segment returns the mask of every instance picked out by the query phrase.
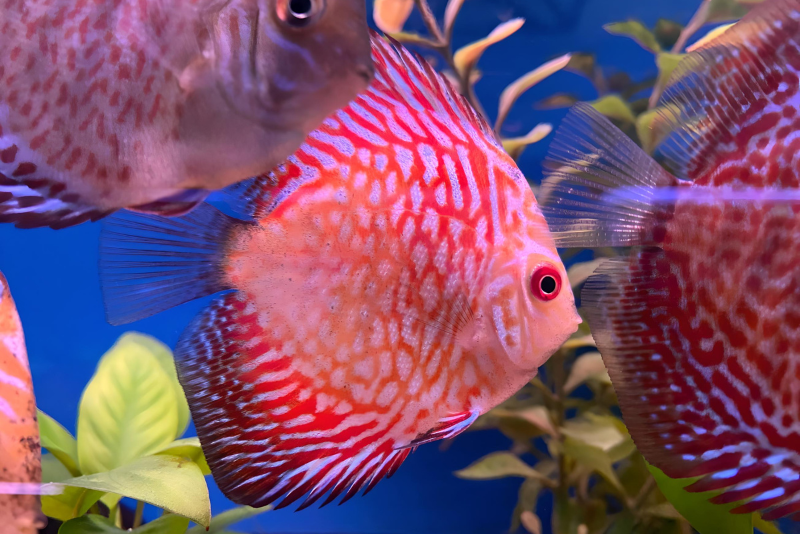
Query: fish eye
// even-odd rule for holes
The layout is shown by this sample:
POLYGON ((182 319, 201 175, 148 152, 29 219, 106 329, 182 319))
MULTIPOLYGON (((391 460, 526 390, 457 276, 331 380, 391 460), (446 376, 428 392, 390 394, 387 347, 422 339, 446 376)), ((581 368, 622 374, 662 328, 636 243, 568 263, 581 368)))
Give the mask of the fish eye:
POLYGON ((325 0, 278 0, 277 13, 279 19, 287 25, 293 28, 301 28, 309 24, 319 17, 325 6, 325 0))
POLYGON ((549 301, 555 299, 560 292, 562 283, 560 273, 554 268, 548 265, 544 265, 535 269, 531 277, 531 290, 534 296, 540 300, 545 301, 549 301))

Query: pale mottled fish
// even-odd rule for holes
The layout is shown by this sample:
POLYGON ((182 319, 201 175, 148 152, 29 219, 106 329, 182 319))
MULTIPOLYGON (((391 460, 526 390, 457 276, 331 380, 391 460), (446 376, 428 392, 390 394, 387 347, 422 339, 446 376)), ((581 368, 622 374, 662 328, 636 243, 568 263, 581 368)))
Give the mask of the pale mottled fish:
POLYGON ((541 188, 543 209, 559 246, 632 246, 629 256, 606 261, 588 281, 581 296, 596 340, 606 363, 630 434, 646 459, 673 478, 700 477, 688 491, 716 491, 715 503, 739 503, 734 513, 760 512, 769 520, 800 512, 800 205, 790 200, 800 186, 800 0, 770 0, 680 65, 660 106, 667 131, 658 152, 674 177, 586 104, 574 109, 553 142, 552 171, 541 188))
POLYGON ((5 278, 0 273, 0 490, 0 531, 18 534, 34 534, 46 525, 46 519, 42 513, 39 497, 35 495, 5 495, 1 493, 26 493, 19 488, 39 487, 41 481, 41 452, 35 400, 23 333, 19 318, 5 278))
POLYGON ((580 324, 567 278, 529 184, 485 123, 447 81, 421 59, 379 37, 372 38, 376 80, 352 104, 329 117, 291 158, 269 175, 237 186, 234 203, 247 220, 231 218, 207 204, 181 218, 166 219, 134 214, 117 214, 106 223, 102 236, 101 271, 109 320, 116 324, 138 319, 198 297, 226 290, 184 332, 176 350, 177 367, 207 459, 222 491, 234 501, 260 507, 280 499, 283 507, 306 495, 303 508, 330 492, 326 503, 342 495, 344 501, 394 472, 416 445, 458 435, 481 415, 519 390, 580 324))
POLYGON ((344 105, 366 87, 372 75, 365 0, 125 0, 76 2, 72 0, 0 0, 0 221, 23 227, 49 226, 59 228, 101 218, 122 207, 171 216, 184 213, 202 201, 208 192, 268 171, 292 153, 328 114, 344 105))

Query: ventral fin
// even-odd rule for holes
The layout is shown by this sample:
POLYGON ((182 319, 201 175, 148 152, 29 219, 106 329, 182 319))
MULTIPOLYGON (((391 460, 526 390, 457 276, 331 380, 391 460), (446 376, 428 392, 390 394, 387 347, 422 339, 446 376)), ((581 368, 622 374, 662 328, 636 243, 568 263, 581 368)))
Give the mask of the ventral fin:
POLYGON ((605 117, 588 104, 578 104, 572 108, 562 123, 550 147, 548 158, 545 162, 546 175, 539 192, 539 203, 558 247, 634 246, 657 240, 658 236, 654 234, 656 223, 667 215, 672 207, 668 204, 654 202, 658 188, 680 185, 678 181, 668 173, 605 117), (629 194, 621 195, 617 192, 625 187, 629 194))
POLYGON ((298 355, 282 350, 284 344, 259 324, 258 313, 250 307, 243 293, 229 293, 216 299, 183 334, 175 351, 176 365, 207 460, 217 483, 226 496, 237 503, 260 507, 282 500, 277 507, 285 507, 305 496, 300 508, 309 506, 328 493, 324 505, 341 496, 343 503, 361 490, 369 491, 379 480, 394 473, 411 450, 394 448, 394 441, 385 437, 386 428, 375 419, 375 413, 337 396, 297 370, 298 355))
MULTIPOLYGON (((719 327, 702 318, 697 310, 704 298, 702 290, 687 294, 681 289, 687 287, 678 277, 686 268, 683 257, 654 247, 633 251, 630 257, 610 259, 603 263, 587 281, 581 295, 584 310, 616 392, 624 420, 638 448, 647 460, 673 478, 701 477, 686 490, 722 492, 712 500, 717 503, 747 501, 733 512, 763 511, 765 518, 772 519, 800 511, 800 467, 791 462, 791 454, 781 455, 772 447, 764 447, 758 435, 763 429, 750 407, 761 394, 733 386, 731 379, 745 385, 740 364, 727 357, 724 340, 715 334, 719 327)), ((791 447, 791 435, 784 441, 791 447)))
POLYGON ((779 168, 785 151, 790 164, 800 145, 785 138, 796 129, 800 60, 800 3, 796 0, 771 0, 755 6, 750 13, 728 30, 683 60, 675 70, 659 105, 660 116, 654 124, 661 141, 655 153, 668 169, 680 177, 716 185, 731 183, 756 186, 779 185, 797 187, 796 171, 789 177, 789 167, 779 168), (769 159, 769 168, 761 161, 769 159))
POLYGON ((479 410, 473 410, 454 414, 440 420, 437 425, 425 433, 420 435, 403 448, 414 448, 420 445, 440 440, 453 438, 465 431, 477 419, 480 414, 479 410))

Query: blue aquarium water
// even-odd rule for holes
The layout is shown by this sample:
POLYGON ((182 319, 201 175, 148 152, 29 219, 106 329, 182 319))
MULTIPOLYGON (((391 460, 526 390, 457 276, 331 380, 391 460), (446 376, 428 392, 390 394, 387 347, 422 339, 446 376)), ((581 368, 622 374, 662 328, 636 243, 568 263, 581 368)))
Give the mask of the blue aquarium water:
MULTIPOLYGON (((24 327, 39 406, 74 433, 76 409, 82 390, 94 371, 96 361, 124 331, 135 330, 147 333, 173 346, 182 330, 208 300, 193 302, 132 325, 113 327, 105 322, 97 272, 99 224, 85 224, 65 230, 19 230, 0 224, 0 268, 8 278, 24 327)), ((435 444, 425 445, 412 455, 392 479, 379 484, 366 498, 357 497, 342 505, 293 513, 292 509, 270 512, 242 525, 238 530, 269 533, 366 533, 497 534, 507 531, 520 480, 511 478, 494 481, 473 482, 456 479, 452 473, 487 453, 505 448, 510 444, 498 431, 467 433, 456 439, 445 453, 435 444)), ((456 47, 483 37, 502 21, 518 16, 528 19, 525 27, 506 41, 488 51, 480 63, 483 76, 476 89, 490 116, 495 116, 497 98, 504 87, 525 72, 558 55, 575 51, 595 52, 599 65, 608 73, 624 70, 637 80, 657 75, 652 55, 631 40, 605 33, 602 24, 636 17, 651 27, 660 16, 686 23, 698 5, 698 0, 467 0, 456 25, 456 47)), ((544 111, 534 109, 534 103, 556 92, 571 92, 586 100, 597 97, 589 81, 575 74, 562 71, 527 93, 519 101, 504 130, 509 136, 528 132, 537 122, 559 122, 564 110, 544 111)), ((520 167, 529 178, 537 182, 548 141, 530 147, 520 160, 520 167)), ((212 484, 212 506, 215 513, 232 506, 212 484)), ((408 31, 423 31, 422 21, 414 14, 408 24, 408 31)), ((445 0, 432 0, 431 4, 439 15, 443 12, 445 0)))

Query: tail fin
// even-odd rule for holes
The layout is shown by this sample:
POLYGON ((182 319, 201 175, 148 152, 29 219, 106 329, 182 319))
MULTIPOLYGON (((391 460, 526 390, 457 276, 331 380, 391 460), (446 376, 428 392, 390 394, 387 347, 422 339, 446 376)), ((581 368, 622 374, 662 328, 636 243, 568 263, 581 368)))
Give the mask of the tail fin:
POLYGON ((124 324, 148 317, 189 301, 231 288, 224 282, 223 273, 224 251, 230 232, 235 226, 250 224, 225 215, 209 205, 203 204, 183 217, 169 218, 123 211, 105 220, 101 234, 100 257, 100 277, 108 322, 115 325, 124 324))
POLYGON ((567 115, 553 140, 545 166, 547 173, 539 192, 539 203, 558 247, 636 246, 652 241, 653 227, 661 215, 655 204, 656 188, 679 185, 678 180, 668 173, 612 123, 588 104, 577 104, 567 115), (614 195, 621 188, 628 188, 628 195, 614 195))

